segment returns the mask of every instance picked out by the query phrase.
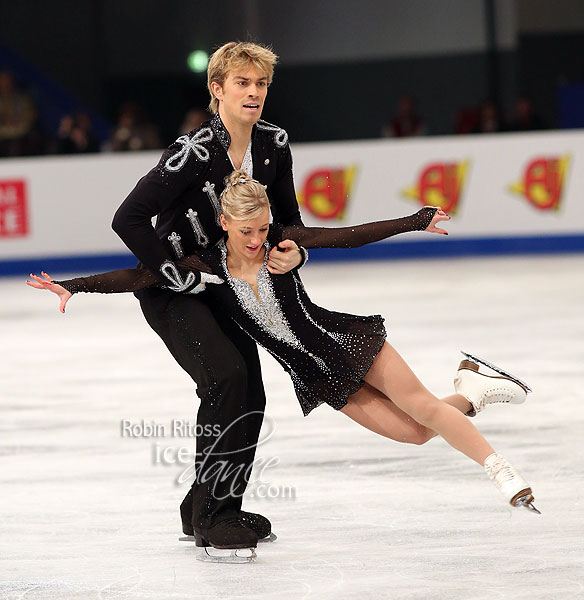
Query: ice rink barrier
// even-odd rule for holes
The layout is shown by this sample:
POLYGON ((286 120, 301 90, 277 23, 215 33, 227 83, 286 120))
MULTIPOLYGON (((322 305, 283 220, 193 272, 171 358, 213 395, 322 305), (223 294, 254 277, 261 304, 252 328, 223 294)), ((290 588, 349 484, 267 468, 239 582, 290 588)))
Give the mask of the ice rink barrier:
MULTIPOLYGON (((311 250, 311 260, 342 260, 527 253, 577 252, 584 251, 584 176, 584 130, 510 134, 499 134, 301 144, 292 144, 296 190, 306 226, 340 227, 407 215, 424 205, 441 205, 453 218, 446 226, 450 233, 448 237, 415 232, 398 236, 390 240, 350 250, 311 250)), ((0 159, 0 275, 20 275, 43 268, 52 273, 106 270, 135 265, 135 260, 110 228, 113 213, 141 177, 158 162, 160 152, 15 159, 0 159)))

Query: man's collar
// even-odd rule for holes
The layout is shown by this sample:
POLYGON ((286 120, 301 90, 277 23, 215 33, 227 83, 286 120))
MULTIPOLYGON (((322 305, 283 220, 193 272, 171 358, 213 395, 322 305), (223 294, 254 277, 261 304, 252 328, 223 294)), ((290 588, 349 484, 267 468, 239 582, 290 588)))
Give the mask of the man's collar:
MULTIPOLYGON (((228 131, 223 123, 218 111, 211 120, 211 126, 217 138, 227 152, 229 148, 231 143, 231 137, 228 131)), ((251 138, 253 141, 257 128, 257 124, 254 124, 252 130, 251 138)))

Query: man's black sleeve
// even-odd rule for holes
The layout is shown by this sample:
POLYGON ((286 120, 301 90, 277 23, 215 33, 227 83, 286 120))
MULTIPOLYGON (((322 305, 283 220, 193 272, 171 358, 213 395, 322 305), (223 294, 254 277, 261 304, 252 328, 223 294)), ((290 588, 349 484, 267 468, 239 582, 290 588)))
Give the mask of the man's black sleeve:
POLYGON ((152 218, 166 209, 192 185, 203 166, 193 153, 189 155, 180 169, 176 169, 177 157, 186 150, 183 145, 175 142, 164 152, 158 165, 140 180, 115 213, 112 224, 113 229, 131 251, 143 264, 158 274, 160 265, 166 261, 173 259, 156 233, 152 225, 152 218))
POLYGON ((303 225, 299 209, 295 191, 292 169, 292 156, 289 144, 286 144, 286 146, 278 151, 278 167, 276 179, 268 191, 270 195, 272 215, 274 221, 286 226, 291 225, 303 225))

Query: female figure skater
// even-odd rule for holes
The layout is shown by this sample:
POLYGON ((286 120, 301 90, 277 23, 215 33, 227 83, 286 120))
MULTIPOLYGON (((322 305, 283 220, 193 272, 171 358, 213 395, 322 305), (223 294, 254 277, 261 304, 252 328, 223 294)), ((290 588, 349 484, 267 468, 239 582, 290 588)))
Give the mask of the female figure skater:
MULTIPOLYGON (((446 234, 437 224, 450 218, 440 208, 426 207, 408 217, 342 228, 269 225, 269 201, 262 185, 242 171, 233 171, 221 196, 221 225, 226 234, 213 248, 200 251, 178 261, 180 267, 215 274, 214 285, 207 285, 205 292, 252 338, 274 356, 291 377, 304 415, 325 402, 370 430, 400 442, 422 444, 439 434, 452 446, 480 464, 511 505, 534 509, 532 489, 507 461, 493 449, 465 415, 472 416, 492 402, 522 403, 529 389, 513 377, 484 375, 474 361, 462 360, 455 383, 456 394, 440 400, 424 387, 400 355, 386 340, 386 333, 381 315, 360 316, 328 311, 311 302, 295 269, 284 275, 273 276, 266 267, 270 250, 285 240, 292 240, 305 248, 328 247, 354 247, 381 240, 399 233, 417 230, 446 234)), ((108 293, 132 291, 165 284, 154 273, 144 269, 128 269, 65 281, 53 281, 46 273, 27 282, 32 287, 49 290, 59 295, 61 313, 73 293, 82 291, 108 293)))

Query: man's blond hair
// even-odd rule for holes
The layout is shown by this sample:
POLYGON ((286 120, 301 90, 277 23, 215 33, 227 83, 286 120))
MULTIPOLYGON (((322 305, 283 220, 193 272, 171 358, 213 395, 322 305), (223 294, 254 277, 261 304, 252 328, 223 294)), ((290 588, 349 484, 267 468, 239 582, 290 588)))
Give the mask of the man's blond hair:
POLYGON ((268 47, 253 42, 230 42, 220 47, 211 55, 207 70, 207 83, 210 99, 209 109, 213 115, 218 112, 219 102, 213 93, 211 83, 216 81, 222 88, 229 73, 236 69, 254 67, 267 76, 267 85, 271 84, 275 65, 278 59, 277 55, 268 47))

